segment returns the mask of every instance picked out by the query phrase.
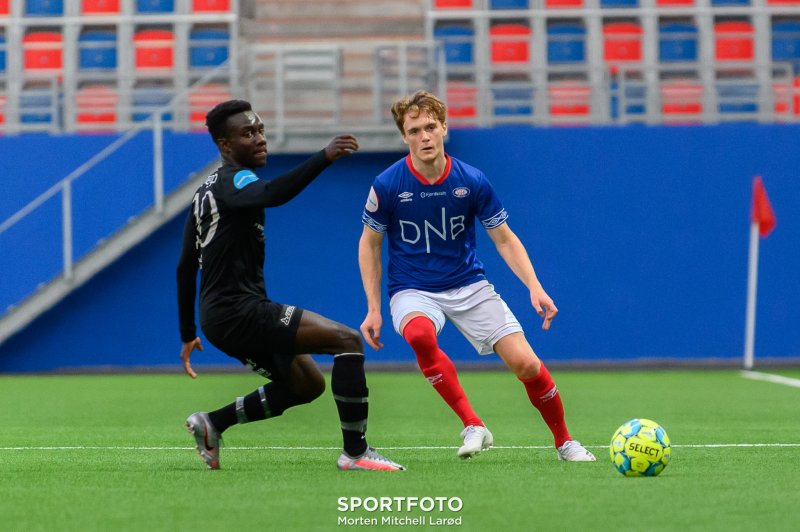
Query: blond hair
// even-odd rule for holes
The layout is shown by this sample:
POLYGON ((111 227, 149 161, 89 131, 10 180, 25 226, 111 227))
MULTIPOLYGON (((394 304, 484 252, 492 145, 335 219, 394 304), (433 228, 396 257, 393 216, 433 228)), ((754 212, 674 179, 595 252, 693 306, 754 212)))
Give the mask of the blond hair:
POLYGON ((411 96, 397 101, 392 105, 391 111, 396 124, 401 134, 405 135, 403 124, 407 114, 416 119, 422 112, 433 117, 443 124, 446 124, 446 107, 445 103, 433 94, 423 90, 419 90, 411 96))

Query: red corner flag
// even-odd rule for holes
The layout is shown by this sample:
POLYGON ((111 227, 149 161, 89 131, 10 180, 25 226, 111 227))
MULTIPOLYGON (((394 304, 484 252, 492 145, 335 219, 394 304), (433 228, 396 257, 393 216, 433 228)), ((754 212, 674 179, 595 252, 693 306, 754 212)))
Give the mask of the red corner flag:
POLYGON ((763 237, 767 237, 776 226, 777 220, 769 200, 767 193, 760 176, 756 176, 753 181, 753 200, 751 212, 751 221, 758 224, 759 234, 763 237))

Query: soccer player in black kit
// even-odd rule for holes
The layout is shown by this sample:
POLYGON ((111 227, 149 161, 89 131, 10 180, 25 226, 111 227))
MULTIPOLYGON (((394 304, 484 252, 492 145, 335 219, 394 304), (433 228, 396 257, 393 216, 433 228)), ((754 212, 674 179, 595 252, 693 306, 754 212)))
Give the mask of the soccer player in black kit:
POLYGON ((263 122, 246 101, 232 100, 217 105, 205 116, 208 130, 220 153, 223 165, 209 176, 194 196, 186 222, 181 253, 177 270, 178 302, 183 368, 191 378, 197 377, 189 362, 193 349, 203 350, 196 332, 194 311, 197 271, 201 270, 199 302, 200 324, 207 339, 221 350, 271 380, 266 384, 216 411, 193 413, 186 421, 187 430, 195 437, 198 453, 210 469, 218 469, 221 435, 230 426, 279 416, 288 408, 313 401, 323 393, 326 380, 310 354, 329 354, 334 356, 331 386, 341 423, 344 445, 336 466, 342 470, 404 470, 402 466, 384 457, 368 445, 365 436, 368 414, 368 390, 365 377, 363 347, 360 335, 356 330, 304 309, 271 301, 267 296, 264 279, 264 208, 282 205, 296 196, 334 160, 358 150, 357 139, 350 135, 337 135, 326 147, 286 174, 269 181, 257 178, 253 171, 266 165, 267 149, 263 122))

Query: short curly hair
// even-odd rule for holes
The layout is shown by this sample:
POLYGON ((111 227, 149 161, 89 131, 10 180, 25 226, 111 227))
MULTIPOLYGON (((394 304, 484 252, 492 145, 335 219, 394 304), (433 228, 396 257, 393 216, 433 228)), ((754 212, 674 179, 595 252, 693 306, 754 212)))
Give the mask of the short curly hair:
POLYGON ((218 139, 226 137, 227 133, 226 128, 226 124, 229 117, 236 114, 253 110, 250 102, 243 100, 228 100, 217 105, 206 114, 206 125, 210 135, 215 143, 218 139))
POLYGON ((402 135, 406 135, 403 126, 405 116, 408 114, 415 118, 422 113, 429 114, 443 124, 446 124, 447 112, 446 104, 432 93, 422 90, 415 92, 412 96, 396 101, 392 106, 391 110, 395 123, 402 135))

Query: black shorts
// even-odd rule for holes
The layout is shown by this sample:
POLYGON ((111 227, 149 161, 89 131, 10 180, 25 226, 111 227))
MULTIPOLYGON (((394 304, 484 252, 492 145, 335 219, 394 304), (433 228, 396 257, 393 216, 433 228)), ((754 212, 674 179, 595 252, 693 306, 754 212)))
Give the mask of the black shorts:
POLYGON ((230 356, 251 367, 255 372, 273 380, 285 380, 288 374, 288 370, 295 356, 294 350, 295 340, 303 309, 271 301, 259 301, 238 309, 234 315, 223 321, 202 326, 203 333, 213 345, 230 356))

